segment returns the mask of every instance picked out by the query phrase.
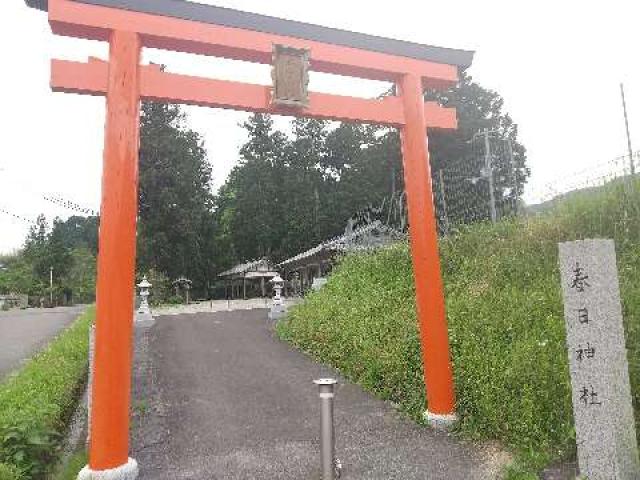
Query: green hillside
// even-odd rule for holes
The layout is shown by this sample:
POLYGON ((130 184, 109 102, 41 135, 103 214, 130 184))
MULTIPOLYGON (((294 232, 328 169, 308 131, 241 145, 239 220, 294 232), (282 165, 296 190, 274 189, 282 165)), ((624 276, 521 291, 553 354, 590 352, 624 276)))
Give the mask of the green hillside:
MULTIPOLYGON (((441 242, 441 257, 445 282, 448 318, 460 417, 459 433, 473 439, 497 439, 515 451, 527 469, 538 469, 553 460, 573 457, 575 448, 567 354, 557 258, 558 242, 583 238, 612 238, 616 240, 635 406, 640 405, 640 229, 638 188, 630 195, 627 187, 618 184, 575 195, 548 214, 531 219, 473 226, 441 242)), ((343 259, 322 291, 309 295, 277 329, 280 337, 339 369, 345 375, 381 397, 397 403, 400 408, 419 421, 425 404, 410 258, 407 245, 397 245, 374 253, 350 255, 343 259)))

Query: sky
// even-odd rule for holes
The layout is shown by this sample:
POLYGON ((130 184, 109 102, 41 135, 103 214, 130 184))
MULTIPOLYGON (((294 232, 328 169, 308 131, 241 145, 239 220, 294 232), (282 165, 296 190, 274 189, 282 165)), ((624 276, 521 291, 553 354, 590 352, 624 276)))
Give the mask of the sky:
MULTIPOLYGON (((533 203, 551 189, 560 189, 579 172, 591 169, 627 152, 619 86, 624 81, 634 150, 640 150, 640 60, 637 31, 640 3, 635 0, 557 0, 519 1, 485 0, 372 2, 368 0, 325 1, 275 0, 210 0, 205 3, 414 42, 477 51, 470 73, 477 82, 502 94, 506 110, 519 126, 520 140, 526 146, 532 174, 524 198, 533 203)), ((27 8, 22 0, 0 1, 0 52, 1 56, 0 101, 4 114, 0 116, 0 252, 10 252, 22 246, 30 222, 43 212, 50 221, 56 216, 66 218, 76 212, 43 198, 56 196, 93 210, 99 210, 104 122, 104 98, 52 93, 48 86, 50 58, 85 60, 88 56, 107 57, 108 49, 104 43, 52 36, 44 13, 27 8)), ((187 106, 190 125, 203 135, 213 170, 214 189, 219 188, 238 159, 238 150, 247 137, 240 125, 249 115, 245 113, 187 106)), ((145 50, 142 61, 167 64, 168 71, 262 84, 270 84, 270 67, 210 57, 145 50)), ((385 83, 311 73, 310 90, 373 98, 386 89, 385 83)))

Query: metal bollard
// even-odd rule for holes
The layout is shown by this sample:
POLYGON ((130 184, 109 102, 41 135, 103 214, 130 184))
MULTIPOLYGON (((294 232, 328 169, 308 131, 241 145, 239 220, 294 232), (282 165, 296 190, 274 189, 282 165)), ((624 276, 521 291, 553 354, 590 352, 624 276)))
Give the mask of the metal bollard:
POLYGON ((334 421, 333 409, 334 393, 334 389, 337 382, 335 379, 326 378, 313 381, 319 388, 319 394, 321 406, 321 460, 322 480, 334 480, 340 477, 341 469, 340 463, 335 457, 335 444, 334 421))

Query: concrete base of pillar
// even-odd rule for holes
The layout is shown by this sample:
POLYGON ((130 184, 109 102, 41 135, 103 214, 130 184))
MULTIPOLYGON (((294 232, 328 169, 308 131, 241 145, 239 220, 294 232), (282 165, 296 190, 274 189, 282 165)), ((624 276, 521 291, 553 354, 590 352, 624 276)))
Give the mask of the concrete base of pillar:
POLYGON ((427 410, 424 414, 424 418, 428 425, 437 430, 444 431, 448 431, 452 429, 458 421, 458 417, 455 413, 453 414, 438 414, 432 413, 427 410))
POLYGON ((97 471, 93 471, 87 465, 82 469, 78 475, 77 480, 136 480, 139 473, 138 464, 134 459, 130 458, 126 464, 116 468, 107 470, 97 471))

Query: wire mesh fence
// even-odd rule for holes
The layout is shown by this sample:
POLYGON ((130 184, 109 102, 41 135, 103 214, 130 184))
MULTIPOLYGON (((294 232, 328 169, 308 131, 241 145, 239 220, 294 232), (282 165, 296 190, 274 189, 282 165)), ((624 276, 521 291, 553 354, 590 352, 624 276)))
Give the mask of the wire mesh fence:
MULTIPOLYGON (((514 162, 510 142, 504 138, 485 142, 484 148, 474 148, 472 157, 455 162, 433 172, 433 186, 437 217, 440 233, 446 235, 453 232, 459 226, 485 221, 497 222, 508 217, 529 215, 548 210, 568 196, 579 194, 587 194, 607 185, 612 186, 622 183, 627 193, 636 192, 639 187, 635 174, 640 166, 640 151, 627 155, 620 156, 608 161, 599 163, 584 169, 559 176, 556 180, 542 185, 527 193, 527 202, 523 198, 523 186, 520 180, 521 170, 514 162)), ((635 202, 638 197, 626 195, 623 202, 635 202)))
POLYGON ((636 172, 640 166, 640 150, 632 155, 632 159, 627 155, 620 156, 608 161, 596 164, 584 169, 566 175, 566 174, 551 182, 546 183, 536 188, 528 195, 530 204, 535 205, 544 204, 551 201, 560 199, 572 192, 593 188, 601 187, 608 183, 622 179, 631 180, 631 175, 636 172))
POLYGON ((518 213, 519 203, 521 194, 515 180, 515 174, 508 163, 502 156, 494 155, 488 160, 478 156, 467 161, 461 161, 438 170, 434 174, 433 179, 434 199, 440 232, 446 235, 459 225, 487 221, 496 222, 504 218, 518 213))
MULTIPOLYGON (((474 148, 472 156, 436 169, 431 173, 436 217, 440 235, 450 235, 462 226, 482 222, 498 222, 510 217, 532 215, 548 210, 568 196, 588 193, 592 189, 622 183, 632 189, 640 188, 633 174, 640 165, 640 151, 633 154, 632 161, 627 154, 563 176, 552 182, 542 185, 527 193, 527 202, 523 197, 522 169, 514 163, 508 140, 491 140, 490 150, 486 150, 486 142, 480 142, 480 148, 474 148)), ((401 191, 384 198, 375 205, 369 205, 355 213, 349 222, 352 228, 378 221, 397 230, 406 232, 408 225, 406 192, 401 191)), ((624 201, 632 201, 630 196, 624 201)))
POLYGON ((471 154, 454 162, 449 162, 433 171, 432 178, 437 219, 440 233, 444 235, 449 234, 459 226, 484 221, 497 222, 504 218, 519 214, 522 210, 521 198, 526 172, 523 155, 516 154, 511 139, 496 132, 486 130, 477 134, 471 141, 471 154))

